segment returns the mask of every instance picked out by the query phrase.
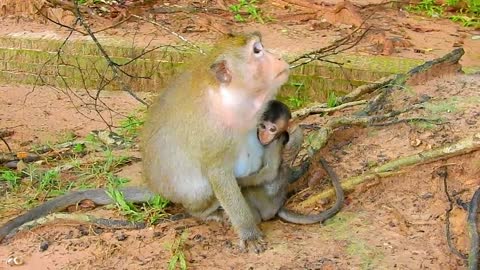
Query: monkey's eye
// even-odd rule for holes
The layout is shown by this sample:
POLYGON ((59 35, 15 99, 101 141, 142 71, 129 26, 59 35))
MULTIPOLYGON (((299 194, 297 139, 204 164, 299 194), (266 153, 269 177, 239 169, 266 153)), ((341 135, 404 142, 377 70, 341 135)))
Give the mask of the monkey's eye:
POLYGON ((260 123, 259 126, 261 129, 266 129, 266 127, 264 123, 260 123))
POLYGON ((269 130, 271 133, 275 133, 277 130, 276 126, 274 126, 269 129, 269 130))
POLYGON ((253 51, 255 55, 255 56, 259 57, 263 55, 263 47, 261 43, 259 42, 255 42, 253 47, 253 51))

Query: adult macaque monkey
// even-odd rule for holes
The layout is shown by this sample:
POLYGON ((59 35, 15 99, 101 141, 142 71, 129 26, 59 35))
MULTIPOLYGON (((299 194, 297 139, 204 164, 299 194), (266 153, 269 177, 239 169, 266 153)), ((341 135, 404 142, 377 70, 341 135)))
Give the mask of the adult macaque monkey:
MULTIPOLYGON (((201 218, 211 218, 216 216, 219 206, 223 207, 240 237, 241 248, 252 246, 255 252, 264 251, 261 242, 262 234, 234 176, 234 164, 238 151, 248 132, 255 127, 266 104, 276 93, 279 87, 288 80, 289 66, 285 61, 264 49, 258 32, 248 35, 230 35, 216 44, 210 53, 197 59, 175 80, 164 90, 150 108, 143 132, 143 153, 144 175, 151 190, 176 203, 181 203, 191 215, 201 218)), ((11 232, 23 224, 54 212, 62 210, 85 199, 90 199, 96 204, 101 205, 113 203, 103 189, 74 192, 51 200, 13 219, 0 227, 0 241, 11 232)), ((126 200, 145 202, 152 197, 154 193, 142 188, 121 188, 126 200)))
POLYGON ((262 45, 260 35, 255 33, 251 35, 230 36, 217 44, 208 55, 196 61, 160 95, 150 108, 143 132, 143 156, 145 176, 151 190, 176 203, 180 203, 193 216, 206 219, 217 217, 219 206, 224 209, 240 237, 240 245, 243 249, 251 245, 256 253, 262 251, 261 238, 262 234, 234 176, 234 165, 238 150, 250 130, 254 128, 265 105, 276 93, 279 87, 287 80, 289 71, 287 62, 267 51, 262 45))

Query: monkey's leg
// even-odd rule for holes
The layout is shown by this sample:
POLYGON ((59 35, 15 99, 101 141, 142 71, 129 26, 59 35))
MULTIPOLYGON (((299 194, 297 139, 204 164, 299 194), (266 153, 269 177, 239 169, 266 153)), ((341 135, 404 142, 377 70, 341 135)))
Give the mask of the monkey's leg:
POLYGON ((245 197, 258 213, 261 220, 266 221, 271 219, 275 217, 280 208, 282 207, 286 200, 287 191, 287 187, 288 183, 286 181, 285 175, 283 175, 281 170, 276 180, 261 186, 245 188, 245 197))
POLYGON ((276 203, 274 199, 266 195, 262 195, 264 196, 258 196, 256 199, 257 207, 262 220, 265 221, 269 220, 275 217, 278 211, 281 207, 284 204, 278 203, 276 203))
POLYGON ((240 237, 240 246, 244 251, 250 244, 253 248, 254 252, 258 253, 264 251, 265 249, 262 242, 262 233, 259 229, 250 208, 242 194, 240 189, 234 176, 233 167, 233 161, 231 168, 225 167, 224 160, 219 160, 220 164, 205 164, 204 166, 206 174, 210 181, 212 189, 221 205, 229 217, 233 227, 236 229, 240 237))
POLYGON ((192 205, 188 206, 183 206, 186 208, 187 212, 191 214, 194 217, 207 221, 209 221, 214 220, 212 221, 222 222, 224 219, 223 211, 219 209, 220 205, 220 204, 217 199, 213 197, 211 203, 205 208, 199 208, 195 206, 192 205))
POLYGON ((247 202, 254 217, 256 224, 260 224, 262 220, 262 219, 258 205, 256 202, 257 197, 257 193, 256 191, 257 189, 261 189, 261 187, 248 187, 250 188, 246 188, 242 189, 242 193, 244 196, 247 202))

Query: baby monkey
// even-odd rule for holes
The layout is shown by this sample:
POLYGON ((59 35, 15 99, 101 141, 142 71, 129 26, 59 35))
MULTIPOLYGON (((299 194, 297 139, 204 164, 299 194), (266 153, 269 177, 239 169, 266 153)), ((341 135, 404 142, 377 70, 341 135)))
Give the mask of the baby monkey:
POLYGON ((280 101, 272 100, 268 104, 256 130, 249 134, 248 142, 244 144, 245 148, 241 150, 236 163, 235 171, 238 183, 246 200, 251 208, 257 222, 272 219, 278 213, 279 217, 286 221, 299 224, 308 224, 322 222, 336 214, 343 207, 344 194, 337 176, 328 165, 325 160, 321 159, 322 164, 332 180, 338 200, 333 207, 318 215, 305 215, 295 213, 283 207, 287 197, 287 190, 292 174, 291 167, 301 148, 303 140, 303 129, 297 126, 293 127, 290 125, 291 113, 288 107, 280 101), (256 173, 242 176, 263 165, 256 173))

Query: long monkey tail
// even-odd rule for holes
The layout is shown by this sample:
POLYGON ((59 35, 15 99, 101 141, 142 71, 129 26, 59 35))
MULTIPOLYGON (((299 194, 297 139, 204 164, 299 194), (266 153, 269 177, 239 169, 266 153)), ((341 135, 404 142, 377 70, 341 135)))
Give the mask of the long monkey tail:
MULTIPOLYGON (((93 201, 95 204, 100 206, 115 203, 106 192, 105 188, 100 188, 98 189, 93 189, 81 191, 75 191, 55 198, 44 203, 9 221, 0 227, 0 242, 13 231, 27 222, 33 221, 47 215, 64 210, 68 207, 87 199, 93 201)), ((147 202, 153 198, 155 194, 147 189, 139 187, 127 187, 120 189, 124 196, 126 201, 136 203, 147 202)))
POLYGON ((320 223, 332 217, 342 209, 344 202, 344 192, 337 175, 331 168, 328 164, 325 159, 321 158, 320 157, 320 161, 323 167, 327 172, 333 184, 337 199, 334 205, 330 208, 320 214, 312 215, 299 214, 287 209, 284 206, 280 209, 277 215, 282 219, 288 222, 298 224, 309 224, 320 223))

